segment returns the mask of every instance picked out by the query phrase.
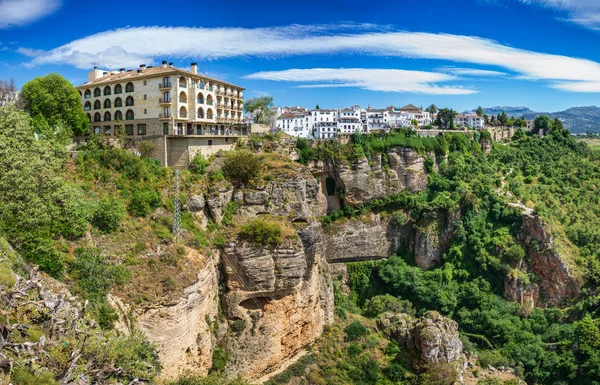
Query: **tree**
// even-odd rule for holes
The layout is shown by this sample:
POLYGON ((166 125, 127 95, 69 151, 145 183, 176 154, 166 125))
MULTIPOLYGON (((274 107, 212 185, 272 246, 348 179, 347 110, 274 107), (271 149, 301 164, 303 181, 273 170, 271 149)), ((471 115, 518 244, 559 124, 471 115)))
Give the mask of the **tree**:
POLYGON ((259 97, 247 100, 244 106, 245 111, 251 114, 255 123, 269 123, 269 119, 273 114, 272 110, 270 109, 273 105, 273 97, 268 96, 259 97))
POLYGON ((45 76, 36 78, 25 84, 22 89, 20 96, 23 100, 25 110, 31 114, 36 132, 48 135, 55 135, 58 130, 65 129, 77 135, 81 135, 89 131, 89 120, 83 109, 79 93, 69 81, 57 74, 50 74, 45 76))
POLYGON ((498 113, 498 121, 499 121, 501 126, 507 126, 509 119, 507 115, 503 110, 499 115, 498 113))
POLYGON ((432 114, 436 114, 438 110, 436 105, 435 104, 431 104, 430 106, 426 108, 426 111, 432 114))
POLYGON ((479 106, 476 111, 477 116, 482 117, 484 116, 484 112, 482 107, 480 106, 479 106))
POLYGON ((9 102, 16 101, 17 91, 16 83, 13 77, 8 80, 0 80, 0 107, 1 107, 9 103, 9 102))
POLYGON ((536 117, 534 121, 534 126, 537 131, 542 130, 545 132, 543 133, 549 133, 553 127, 553 123, 551 119, 547 116, 543 115, 536 117))
POLYGON ((411 126, 412 126, 416 129, 417 129, 419 124, 417 119, 412 119, 411 122, 411 126))
POLYGON ((454 118, 456 114, 453 110, 445 108, 439 110, 435 124, 441 128, 444 129, 453 129, 454 127, 454 118))
POLYGON ((318 104, 317 104, 315 108, 317 110, 321 109, 320 108, 318 104))

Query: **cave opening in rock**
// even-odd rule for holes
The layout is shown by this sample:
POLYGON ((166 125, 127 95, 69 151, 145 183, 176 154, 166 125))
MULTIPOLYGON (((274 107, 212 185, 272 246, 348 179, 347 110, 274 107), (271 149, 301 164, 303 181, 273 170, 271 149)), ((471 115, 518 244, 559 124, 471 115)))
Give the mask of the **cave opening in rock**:
POLYGON ((264 296, 261 296, 257 297, 251 297, 241 302, 239 305, 240 306, 246 309, 251 310, 263 310, 265 306, 271 302, 272 298, 264 296))

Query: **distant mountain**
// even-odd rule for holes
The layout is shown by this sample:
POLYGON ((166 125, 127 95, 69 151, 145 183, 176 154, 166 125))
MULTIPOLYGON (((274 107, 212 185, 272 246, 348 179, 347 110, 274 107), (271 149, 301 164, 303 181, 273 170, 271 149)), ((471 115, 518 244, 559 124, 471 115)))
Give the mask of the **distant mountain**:
MULTIPOLYGON (((600 133, 600 107, 593 106, 575 107, 563 111, 550 113, 546 112, 539 112, 533 111, 526 107, 495 106, 483 109, 485 114, 490 115, 496 115, 504 111, 508 116, 519 117, 525 116, 526 119, 533 119, 540 115, 547 115, 553 119, 557 118, 561 120, 565 126, 573 133, 580 133, 591 132, 600 133)), ((475 112, 475 110, 470 111, 465 111, 470 113, 475 112)))

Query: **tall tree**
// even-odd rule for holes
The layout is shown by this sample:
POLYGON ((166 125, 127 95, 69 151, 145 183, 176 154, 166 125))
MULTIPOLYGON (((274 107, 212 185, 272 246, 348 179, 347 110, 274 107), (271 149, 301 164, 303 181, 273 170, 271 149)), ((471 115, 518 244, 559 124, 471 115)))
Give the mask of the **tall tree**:
POLYGON ((432 114, 436 114, 438 110, 437 106, 435 104, 431 104, 430 106, 426 108, 426 111, 431 113, 432 114))
POLYGON ((480 106, 479 106, 476 111, 477 116, 482 117, 484 116, 484 112, 482 107, 480 106))
POLYGON ((549 117, 545 115, 541 115, 541 116, 536 117, 534 121, 534 126, 537 131, 541 130, 540 129, 544 130, 544 133, 549 133, 553 126, 553 122, 552 121, 549 117))
POLYGON ((454 118, 456 114, 452 109, 443 108, 438 111, 438 112, 435 124, 436 125, 443 129, 453 129, 454 127, 454 118))
POLYGON ((270 117, 274 114, 271 108, 273 105, 273 97, 268 96, 259 97, 247 100, 244 105, 244 108, 246 112, 251 114, 253 119, 254 123, 261 123, 266 124, 270 123, 270 117))
POLYGON ((76 135, 81 135, 89 131, 89 120, 83 109, 79 93, 71 83, 61 76, 57 74, 50 74, 45 76, 36 78, 25 84, 22 89, 20 96, 22 98, 25 110, 29 112, 33 120, 34 127, 38 133, 47 134, 51 134, 63 129, 70 131, 76 135))

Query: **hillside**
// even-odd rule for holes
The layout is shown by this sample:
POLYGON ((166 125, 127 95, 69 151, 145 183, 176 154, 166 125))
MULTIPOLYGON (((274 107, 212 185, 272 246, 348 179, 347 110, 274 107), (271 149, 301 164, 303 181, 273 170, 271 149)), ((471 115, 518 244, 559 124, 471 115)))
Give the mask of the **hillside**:
MULTIPOLYGON (((530 120, 540 115, 548 115, 553 119, 557 118, 561 120, 569 131, 573 133, 600 132, 600 107, 593 106, 577 107, 570 108, 566 110, 557 112, 535 112, 526 107, 514 107, 506 106, 502 107, 498 106, 483 109, 485 114, 492 115, 496 115, 504 111, 510 117, 520 117, 525 116, 526 119, 530 120)), ((476 110, 466 111, 473 113, 476 110)))

